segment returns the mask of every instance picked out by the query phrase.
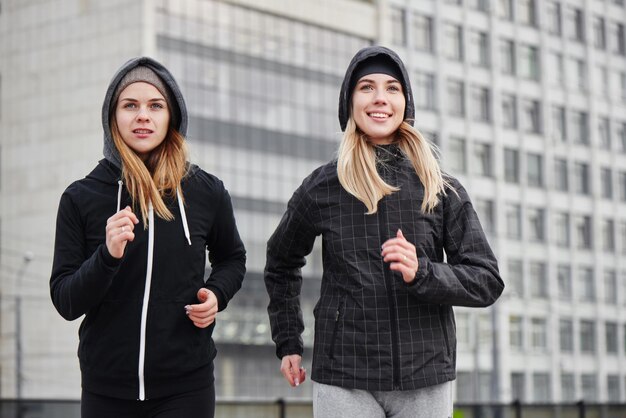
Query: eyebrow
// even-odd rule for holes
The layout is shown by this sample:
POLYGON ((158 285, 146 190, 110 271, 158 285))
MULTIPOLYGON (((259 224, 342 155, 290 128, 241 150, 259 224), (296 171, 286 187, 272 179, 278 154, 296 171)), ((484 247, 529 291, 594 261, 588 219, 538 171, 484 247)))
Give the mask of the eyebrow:
MULTIPOLYGON (((124 97, 126 98, 121 98, 120 101, 138 101, 140 100, 130 97, 124 97)), ((166 102, 166 100, 162 98, 154 98, 147 100, 150 102, 161 101, 166 102)))
MULTIPOLYGON (((374 83, 376 82, 372 79, 362 78, 364 79, 360 79, 357 83, 358 84, 366 82, 374 83)), ((400 81, 399 81, 395 79, 391 79, 393 80, 388 80, 387 79, 386 84, 390 84, 395 83, 401 84, 400 81)))

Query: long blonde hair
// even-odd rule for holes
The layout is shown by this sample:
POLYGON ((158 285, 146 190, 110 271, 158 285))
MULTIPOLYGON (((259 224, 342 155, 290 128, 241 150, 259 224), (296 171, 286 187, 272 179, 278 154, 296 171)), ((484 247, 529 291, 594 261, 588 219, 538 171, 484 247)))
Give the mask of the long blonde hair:
MULTIPOLYGON (((339 180, 344 189, 364 203, 368 210, 366 214, 373 214, 377 212, 377 204, 385 196, 399 190, 398 187, 390 185, 383 180, 376 170, 376 162, 375 147, 358 128, 351 116, 348 121, 338 152, 337 168, 339 180)), ((398 146, 410 160, 414 169, 425 189, 424 198, 421 205, 422 212, 431 213, 438 203, 440 194, 444 195, 449 184, 443 176, 432 147, 416 128, 412 127, 407 121, 403 121, 396 132, 398 146)))
POLYGON ((175 218, 164 202, 164 198, 168 197, 172 198, 180 188, 181 182, 187 172, 187 162, 188 152, 184 137, 175 129, 170 126, 163 142, 151 152, 145 163, 123 140, 116 122, 116 117, 111 117, 111 132, 114 144, 119 152, 122 162, 122 177, 132 199, 134 212, 139 207, 144 225, 144 229, 148 227, 148 221, 149 203, 152 202, 154 210, 159 217, 169 221, 175 218))

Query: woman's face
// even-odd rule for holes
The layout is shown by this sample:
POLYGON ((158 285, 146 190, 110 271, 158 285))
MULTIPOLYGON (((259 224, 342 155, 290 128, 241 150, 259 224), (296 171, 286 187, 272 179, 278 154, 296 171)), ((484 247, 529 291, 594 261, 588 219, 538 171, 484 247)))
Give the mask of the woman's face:
POLYGON ((119 131, 124 142, 145 162, 149 154, 163 142, 168 131, 170 115, 166 100, 156 87, 146 82, 136 82, 129 85, 121 92, 116 106, 115 117, 119 131))
POLYGON ((401 83, 390 75, 378 73, 366 75, 359 79, 352 94, 352 116, 357 126, 368 138, 371 142, 377 145, 391 144, 395 139, 395 133, 403 121, 405 108, 405 99, 401 83))

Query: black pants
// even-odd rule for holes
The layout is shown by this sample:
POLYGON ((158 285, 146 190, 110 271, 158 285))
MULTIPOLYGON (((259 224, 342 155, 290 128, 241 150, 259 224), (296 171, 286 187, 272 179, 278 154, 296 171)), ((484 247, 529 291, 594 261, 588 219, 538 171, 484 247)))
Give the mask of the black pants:
POLYGON ((180 418, 184 417, 203 418, 213 418, 215 411, 215 389, 213 383, 211 386, 196 391, 179 394, 161 398, 143 401, 112 398, 92 393, 83 389, 81 400, 81 418, 180 418))

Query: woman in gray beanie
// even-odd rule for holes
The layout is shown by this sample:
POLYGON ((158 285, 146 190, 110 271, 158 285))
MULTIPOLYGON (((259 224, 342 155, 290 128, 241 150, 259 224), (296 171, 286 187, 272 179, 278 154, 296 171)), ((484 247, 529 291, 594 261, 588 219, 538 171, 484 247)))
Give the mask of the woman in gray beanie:
POLYGON ((214 417, 215 401, 213 362, 216 352, 212 337, 216 316, 240 288, 245 272, 245 249, 237 230, 229 195, 220 179, 187 162, 186 143, 187 111, 180 89, 168 70, 150 57, 133 58, 118 70, 108 88, 102 110, 104 134, 104 157, 87 177, 71 184, 62 195, 58 211, 53 265, 50 286, 52 300, 59 313, 68 321, 84 316, 79 332, 80 341, 78 350, 82 379, 81 409, 83 418, 142 417, 175 418, 190 416, 208 418, 214 417), (205 278, 207 250, 212 272, 205 278))
POLYGON ((312 368, 314 416, 320 418, 347 417, 443 418, 452 416, 452 382, 455 378, 456 346, 453 306, 487 306, 495 302, 505 287, 499 275, 497 264, 466 191, 456 179, 442 172, 428 143, 413 125, 414 109, 411 87, 405 67, 395 52, 380 46, 371 46, 358 51, 349 65, 340 91, 339 122, 344 133, 337 159, 315 170, 295 192, 279 225, 268 242, 265 282, 270 298, 268 309, 273 337, 284 377, 294 387, 305 381, 305 372, 301 368, 303 320, 299 300, 302 279, 301 270, 317 236, 322 235, 323 271, 320 297, 314 309, 315 327, 312 368))

